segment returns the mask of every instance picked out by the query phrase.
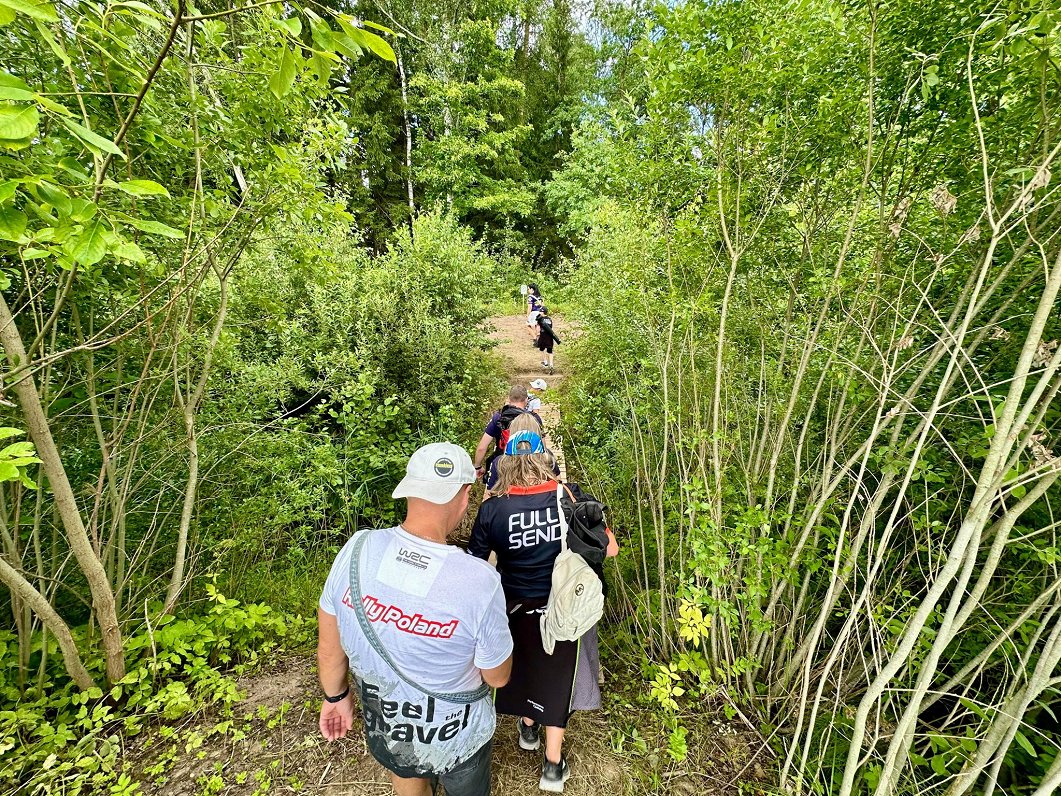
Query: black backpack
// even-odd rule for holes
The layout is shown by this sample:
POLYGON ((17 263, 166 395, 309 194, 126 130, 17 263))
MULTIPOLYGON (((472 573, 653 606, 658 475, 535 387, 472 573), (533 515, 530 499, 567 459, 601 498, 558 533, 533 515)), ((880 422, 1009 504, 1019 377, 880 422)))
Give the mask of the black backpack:
POLYGON ((545 316, 538 319, 541 326, 554 341, 555 343, 559 344, 562 342, 553 328, 553 322, 550 316, 545 316))
POLYGON ((498 423, 501 433, 498 439, 495 456, 503 454, 510 435, 510 426, 513 420, 527 412, 527 410, 511 405, 506 405, 500 411, 500 415, 498 423))
POLYGON ((568 531, 567 542, 570 549, 582 556, 590 567, 600 578, 606 597, 608 592, 603 570, 603 565, 609 543, 605 513, 607 507, 590 495, 582 493, 579 500, 573 502, 567 494, 561 502, 568 522, 568 531))

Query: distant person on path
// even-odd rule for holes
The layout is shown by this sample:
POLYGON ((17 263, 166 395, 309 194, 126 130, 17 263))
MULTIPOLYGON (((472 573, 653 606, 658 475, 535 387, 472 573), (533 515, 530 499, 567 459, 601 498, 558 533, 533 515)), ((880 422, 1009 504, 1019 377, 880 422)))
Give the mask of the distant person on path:
POLYGON ((544 357, 541 364, 551 372, 554 372, 554 345, 562 342, 553 328, 553 321, 546 307, 543 305, 537 316, 538 336, 538 347, 544 357))
POLYGON ((528 331, 532 341, 536 341, 538 332, 536 326, 537 315, 541 310, 543 306, 543 301, 538 286, 533 283, 528 284, 527 303, 527 321, 528 331))
MULTIPOLYGON (((542 439, 532 431, 511 435, 504 455, 498 462, 497 496, 481 504, 473 529, 468 552, 485 560, 494 551, 507 602, 508 618, 515 646, 511 681, 495 693, 495 706, 499 713, 518 716, 519 746, 529 752, 540 748, 539 727, 545 726, 545 752, 539 785, 542 790, 561 793, 571 770, 562 753, 565 729, 573 709, 593 709, 600 706, 595 626, 580 642, 556 641, 551 655, 544 650, 539 618, 550 597, 553 565, 561 550, 561 527, 557 494, 558 484, 542 439)), ((607 530, 609 557, 619 552, 613 534, 607 530)), ((566 491, 574 499, 582 499, 578 485, 569 484, 566 491)))
POLYGON ((489 687, 502 687, 510 677, 513 649, 499 576, 491 566, 446 544, 447 534, 457 527, 468 510, 469 485, 476 480, 471 461, 464 449, 450 443, 433 443, 418 449, 408 461, 406 475, 392 495, 408 499, 406 519, 396 527, 357 532, 338 554, 320 597, 318 658, 320 682, 324 692, 319 728, 328 741, 345 736, 353 724, 352 686, 359 691, 368 750, 389 771, 397 796, 430 796, 439 779, 450 796, 489 796, 490 764, 495 718, 489 687))
POLYGON ((537 378, 530 383, 528 390, 528 401, 527 410, 533 412, 537 412, 541 409, 542 401, 539 394, 544 392, 547 388, 547 384, 542 378, 537 378), (538 391, 536 393, 530 391, 532 390, 538 391))
MULTIPOLYGON (((492 460, 501 454, 509 435, 509 426, 515 418, 528 412, 529 393, 524 385, 513 385, 509 391, 506 404, 492 415, 479 442, 473 457, 476 474, 484 479, 492 460)), ((530 412, 540 427, 542 427, 541 418, 535 412, 530 412)))

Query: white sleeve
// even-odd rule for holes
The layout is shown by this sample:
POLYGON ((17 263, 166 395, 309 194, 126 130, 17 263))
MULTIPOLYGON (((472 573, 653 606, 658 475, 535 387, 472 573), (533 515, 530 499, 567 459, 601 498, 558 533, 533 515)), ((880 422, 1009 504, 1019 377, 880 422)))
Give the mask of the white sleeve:
POLYGON ((477 636, 474 663, 479 669, 489 669, 499 666, 513 653, 513 643, 508 624, 504 594, 499 580, 487 605, 479 624, 477 636))
POLYGON ((339 553, 334 561, 330 572, 325 582, 319 601, 319 606, 324 612, 333 616, 337 614, 337 607, 349 585, 349 565, 352 541, 350 541, 339 553))

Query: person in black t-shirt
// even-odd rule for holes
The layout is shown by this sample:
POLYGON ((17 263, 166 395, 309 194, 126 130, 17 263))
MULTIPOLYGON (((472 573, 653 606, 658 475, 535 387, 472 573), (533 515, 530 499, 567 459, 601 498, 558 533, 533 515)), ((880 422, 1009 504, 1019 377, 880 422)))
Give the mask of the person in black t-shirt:
MULTIPOLYGON (((529 411, 511 420, 509 427, 509 433, 510 437, 520 432, 527 431, 541 435, 541 424, 536 415, 529 411)), ((488 499, 497 482, 497 472, 498 466, 504 455, 503 454, 492 459, 486 468, 484 500, 488 499)), ((557 477, 560 473, 559 465, 554 454, 547 447, 545 453, 552 459, 552 471, 557 477)))
MULTIPOLYGON (((540 747, 539 727, 544 724, 546 744, 540 789, 561 793, 570 770, 562 754, 563 735, 573 707, 576 665, 580 660, 579 642, 557 642, 552 655, 543 650, 539 620, 549 597, 553 565, 561 550, 561 526, 558 490, 563 488, 574 501, 582 494, 577 485, 560 485, 552 470, 552 461, 540 436, 531 430, 510 435, 504 454, 498 461, 495 497, 481 504, 472 532, 468 552, 485 560, 494 551, 506 599, 510 630, 515 644, 511 682, 494 693, 497 713, 519 716, 519 745, 526 750, 536 750, 540 747)), ((610 533, 609 556, 618 551, 610 533)))
POLYGON ((562 342, 554 330, 552 317, 550 316, 547 308, 543 306, 537 317, 537 325, 539 330, 538 339, 538 347, 543 356, 542 365, 552 373, 554 366, 554 345, 562 342))

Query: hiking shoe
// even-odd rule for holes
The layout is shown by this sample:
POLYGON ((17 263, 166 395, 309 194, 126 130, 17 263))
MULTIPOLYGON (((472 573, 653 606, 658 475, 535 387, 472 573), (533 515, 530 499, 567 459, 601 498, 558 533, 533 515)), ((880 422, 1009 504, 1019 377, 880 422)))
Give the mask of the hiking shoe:
POLYGON ((519 726, 519 745, 522 750, 533 751, 537 750, 540 746, 539 730, 540 724, 536 722, 528 726, 521 718, 518 722, 519 726))
POLYGON ((543 767, 539 785, 540 790, 557 793, 562 793, 566 782, 570 775, 570 769, 563 755, 559 763, 552 763, 547 758, 543 758, 543 767))

